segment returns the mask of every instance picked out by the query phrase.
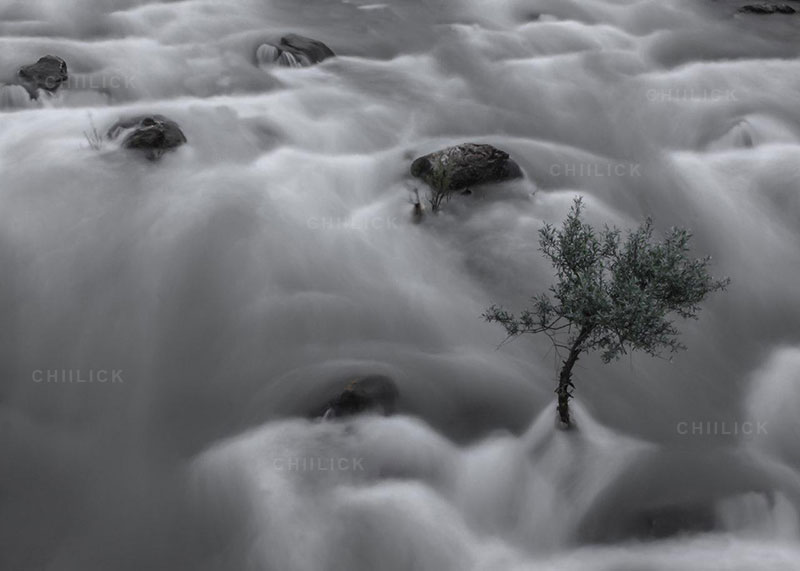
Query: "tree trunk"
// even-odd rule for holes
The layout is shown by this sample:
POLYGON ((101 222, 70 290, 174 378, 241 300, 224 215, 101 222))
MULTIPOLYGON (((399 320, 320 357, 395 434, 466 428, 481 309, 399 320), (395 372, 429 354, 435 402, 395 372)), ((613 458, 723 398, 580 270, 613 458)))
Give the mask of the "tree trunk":
POLYGON ((572 374, 572 370, 583 349, 582 345, 591 332, 591 328, 586 327, 581 330, 573 343, 567 358, 563 363, 559 376, 558 386, 555 391, 557 395, 557 410, 560 422, 562 423, 563 428, 572 428, 572 423, 569 412, 569 399, 572 398, 572 390, 574 386, 571 380, 572 374))

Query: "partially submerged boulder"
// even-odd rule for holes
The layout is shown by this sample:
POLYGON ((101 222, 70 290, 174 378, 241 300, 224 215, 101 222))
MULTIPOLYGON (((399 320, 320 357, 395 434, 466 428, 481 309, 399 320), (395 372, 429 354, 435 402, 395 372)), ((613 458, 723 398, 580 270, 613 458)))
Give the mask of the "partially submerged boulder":
POLYGON ((746 5, 739 8, 738 12, 742 13, 764 15, 774 14, 778 13, 783 14, 792 14, 796 13, 796 9, 787 4, 770 4, 760 3, 758 4, 746 5))
POLYGON ((468 189, 472 186, 499 182, 524 176, 521 168, 506 152, 487 144, 466 143, 440 150, 418 158, 413 161, 410 168, 411 175, 423 180, 434 189, 441 191, 455 191, 468 189))
POLYGON ((279 65, 287 67, 308 67, 336 55, 326 44, 316 40, 296 34, 283 35, 277 43, 264 43, 257 48, 256 58, 259 65, 279 65))
POLYGON ((59 57, 51 55, 42 56, 36 63, 21 67, 18 72, 18 76, 20 83, 28 92, 32 99, 38 99, 40 89, 50 93, 55 92, 62 84, 68 80, 68 71, 66 62, 59 57))
POLYGON ((771 515, 777 496, 782 495, 780 481, 764 467, 755 463, 748 452, 732 448, 687 450, 679 448, 669 449, 657 447, 631 458, 631 463, 597 495, 582 517, 576 529, 576 539, 583 543, 603 543, 616 544, 627 541, 649 541, 710 532, 723 532, 771 515), (743 515, 745 521, 739 521, 738 515, 743 515))
POLYGON ((393 414, 399 394, 396 384, 387 376, 374 374, 355 378, 348 383, 344 390, 328 403, 321 417, 325 419, 341 418, 363 413, 375 412, 385 415, 393 414))
POLYGON ((187 139, 177 123, 161 115, 143 115, 121 120, 114 124, 108 132, 108 139, 115 139, 127 132, 122 142, 124 148, 139 150, 143 152, 146 158, 153 161, 158 159, 166 152, 172 150, 186 143, 187 139))
POLYGON ((640 511, 632 513, 629 521, 624 522, 627 526, 624 530, 626 536, 641 540, 659 540, 684 535, 712 532, 718 528, 718 524, 713 502, 701 503, 703 502, 643 507, 640 511))

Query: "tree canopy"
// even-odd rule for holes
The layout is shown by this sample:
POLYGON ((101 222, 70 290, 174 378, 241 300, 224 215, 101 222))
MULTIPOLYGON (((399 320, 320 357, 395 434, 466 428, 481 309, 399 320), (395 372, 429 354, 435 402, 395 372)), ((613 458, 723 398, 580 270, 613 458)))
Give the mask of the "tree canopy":
POLYGON ((603 361, 607 363, 630 351, 640 350, 654 356, 683 349, 673 317, 696 319, 702 302, 709 293, 725 289, 730 280, 713 278, 709 273, 710 257, 691 258, 690 251, 691 232, 681 228, 672 228, 661 241, 655 239, 652 220, 648 219, 636 229, 624 233, 617 228, 607 226, 598 231, 582 220, 583 207, 582 198, 576 198, 561 228, 546 224, 539 230, 539 248, 554 268, 556 283, 546 292, 533 297, 531 306, 516 315, 495 304, 484 313, 485 320, 501 324, 510 338, 529 333, 545 333, 557 348, 570 351, 563 364, 556 392, 559 396, 559 413, 562 423, 569 425, 568 401, 572 394, 571 370, 581 353, 599 349, 603 361))

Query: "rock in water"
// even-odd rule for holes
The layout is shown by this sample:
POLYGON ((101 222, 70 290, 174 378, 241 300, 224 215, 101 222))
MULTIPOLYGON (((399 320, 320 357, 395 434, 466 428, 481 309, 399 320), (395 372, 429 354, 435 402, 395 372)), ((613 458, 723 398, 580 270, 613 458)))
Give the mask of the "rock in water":
POLYGON ((394 382, 388 377, 381 375, 368 375, 351 380, 342 392, 329 402, 322 416, 326 419, 339 418, 366 412, 378 412, 384 415, 389 415, 394 412, 396 401, 399 396, 399 392, 394 382))
POLYGON ((20 82, 27 91, 32 99, 38 99, 38 90, 41 89, 51 93, 56 91, 68 78, 67 63, 59 57, 50 55, 46 55, 38 60, 36 63, 24 66, 19 69, 18 74, 20 82))
POLYGON ((487 144, 464 143, 456 146, 447 148, 418 158, 412 162, 410 170, 412 176, 422 179, 433 188, 452 191, 463 190, 475 185, 499 182, 523 176, 521 168, 506 152, 487 144))
POLYGON ((146 158, 153 161, 159 159, 165 152, 175 149, 188 141, 177 123, 161 115, 144 115, 122 120, 114 124, 108 132, 108 138, 115 139, 123 132, 128 132, 123 141, 122 146, 129 149, 135 149, 144 152, 146 158))
POLYGON ((270 65, 275 64, 287 67, 307 67, 320 62, 336 55, 326 44, 316 40, 295 34, 289 34, 282 37, 277 44, 266 43, 259 46, 256 53, 256 58, 259 65, 270 65))
POLYGON ((755 4, 742 6, 737 12, 744 13, 764 15, 779 13, 784 14, 792 14, 796 13, 796 9, 787 4, 760 4, 755 4))

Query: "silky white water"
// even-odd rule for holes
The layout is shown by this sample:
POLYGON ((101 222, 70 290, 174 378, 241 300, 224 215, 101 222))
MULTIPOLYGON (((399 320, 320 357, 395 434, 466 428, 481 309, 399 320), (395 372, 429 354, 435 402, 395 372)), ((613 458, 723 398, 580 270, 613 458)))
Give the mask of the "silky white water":
POLYGON ((130 0, 1 0, 0 9, 0 82, 11 83, 18 68, 50 53, 66 59, 71 79, 56 95, 33 103, 19 87, 0 87, 0 538, 0 569, 25 570, 572 570, 630 571, 800 569, 798 411, 800 404, 800 16, 733 17, 737 3, 692 1, 398 0, 240 0, 157 2, 130 0), (552 282, 550 269, 535 247, 540 224, 560 221, 576 194, 584 197, 590 222, 630 227, 652 215, 659 231, 674 225, 692 228, 697 255, 712 254, 715 274, 733 279, 729 291, 709 298, 698 321, 680 324, 688 350, 669 360, 633 355, 609 366, 585 356, 575 370, 577 432, 554 431, 554 355, 546 339, 522 339, 498 348, 504 334, 479 316, 493 302, 517 309, 552 282), (412 225, 408 166, 415 156, 464 141, 488 142, 511 153, 527 178, 452 200, 441 214, 412 225), (105 132, 119 117, 158 112, 180 123, 189 143, 152 164, 110 142, 92 150, 83 132, 105 132), (399 415, 320 423, 306 417, 355 374, 390 375, 400 387, 399 415), (290 31, 323 40, 339 56, 309 69, 256 66, 257 45, 290 31), (641 533, 649 514, 672 509, 695 511, 710 525, 646 542, 641 533), (65 382, 61 371, 118 373, 118 382, 65 382))

